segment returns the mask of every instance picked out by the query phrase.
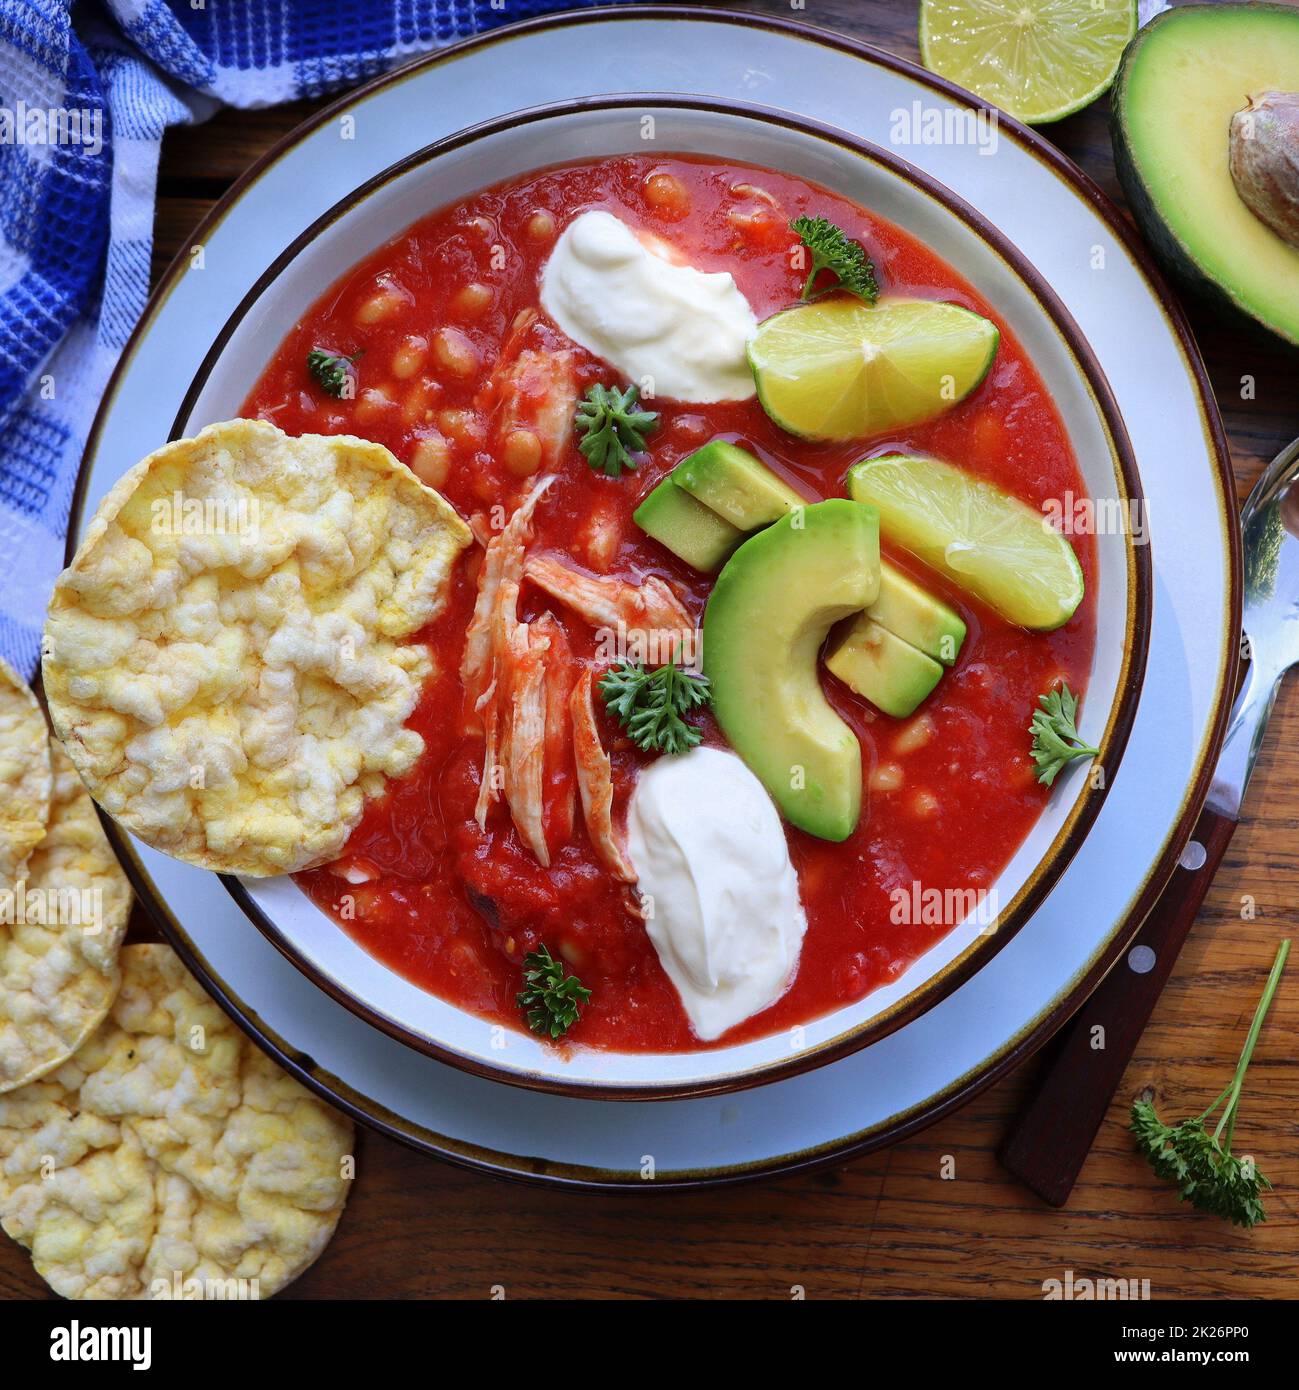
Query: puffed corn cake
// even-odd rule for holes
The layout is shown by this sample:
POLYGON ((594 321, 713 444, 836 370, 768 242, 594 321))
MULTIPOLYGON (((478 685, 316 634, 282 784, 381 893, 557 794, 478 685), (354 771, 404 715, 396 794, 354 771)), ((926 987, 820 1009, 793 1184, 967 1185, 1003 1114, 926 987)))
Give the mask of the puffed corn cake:
POLYGON ((43 837, 48 820, 53 780, 45 718, 30 688, 7 663, 0 659, 0 882, 15 879, 32 850, 43 837))
MULTIPOLYGON (((118 955, 133 900, 126 878, 108 842, 89 794, 61 746, 46 733, 42 714, 42 735, 55 774, 46 831, 15 879, 0 882, 0 1092, 12 1090, 58 1067, 86 1040, 106 1016, 119 986, 118 955)), ((8 794, 9 786, 0 779, 0 797, 8 794)))
POLYGON ((200 988, 169 946, 136 944, 121 951, 122 987, 108 1019, 73 1057, 49 1076, 0 1097, 0 1227, 31 1251, 35 1268, 57 1293, 78 1300, 271 1296, 308 1267, 327 1245, 347 1199, 352 1167, 354 1127, 282 1071, 242 1035, 200 988))
POLYGON ((237 420, 214 425, 156 451, 128 472, 104 498, 73 561, 57 581, 44 634, 44 683, 54 725, 93 796, 130 831, 165 853, 213 870, 257 876, 297 871, 335 858, 362 814, 363 801, 412 768, 424 745, 405 726, 433 660, 426 646, 404 643, 441 611, 455 560, 471 537, 455 510, 380 445, 347 436, 291 438, 266 421, 237 420))

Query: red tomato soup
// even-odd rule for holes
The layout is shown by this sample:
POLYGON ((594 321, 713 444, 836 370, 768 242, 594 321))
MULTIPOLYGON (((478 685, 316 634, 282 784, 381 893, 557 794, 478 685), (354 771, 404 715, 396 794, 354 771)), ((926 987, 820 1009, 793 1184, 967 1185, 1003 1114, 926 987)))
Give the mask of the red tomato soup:
MULTIPOLYGON (((591 574, 666 581, 699 623, 712 584, 635 525, 632 510, 678 461, 718 434, 739 443, 807 495, 843 497, 846 468, 867 453, 902 452, 938 455, 1036 505, 1086 491, 1057 411, 1032 364, 996 312, 954 270, 907 233, 846 200, 791 176, 708 159, 628 157, 548 169, 480 194, 419 221, 335 283, 284 340, 242 409, 291 433, 352 433, 384 444, 483 532, 516 507, 541 463, 534 447, 498 427, 489 388, 492 370, 524 350, 576 352, 580 391, 597 382, 623 384, 614 369, 569 342, 539 311, 539 276, 559 232, 579 211, 598 207, 663 238, 699 270, 729 270, 759 320, 796 302, 803 282, 789 221, 800 214, 830 218, 867 248, 885 294, 948 300, 993 319, 1002 333, 988 377, 965 401, 926 424, 847 444, 806 444, 771 423, 756 400, 699 406, 656 398, 660 421, 636 470, 614 480, 593 472, 570 437, 549 469, 559 477, 535 511, 530 551, 555 551, 591 574), (325 395, 305 368, 315 347, 357 357, 355 399, 325 395)), ((485 752, 482 731, 466 729, 459 669, 483 551, 477 543, 461 555, 445 610, 422 635, 436 663, 411 722, 426 746, 417 767, 369 804, 339 863, 297 875, 303 889, 369 952, 426 990, 490 1020, 525 1028, 517 1003, 523 957, 545 943, 593 993, 567 1038, 583 1045, 628 1051, 700 1049, 626 888, 597 858, 578 810, 570 835, 542 869, 498 803, 481 830, 474 815, 485 752)), ((710 1045, 729 1045, 805 1022, 893 980, 954 924, 894 919, 897 891, 989 889, 1044 808, 1049 792, 1035 781, 1026 729, 1038 695, 1059 677, 1084 688, 1095 642, 1094 547, 1089 537, 1073 537, 1088 596, 1063 629, 1033 634, 1010 624, 885 542, 888 557, 959 611, 970 630, 955 665, 913 716, 901 722, 883 715, 821 668, 826 696, 861 739, 864 783, 862 819, 845 843, 830 843, 784 825, 808 923, 797 974, 784 996, 710 1045)), ((551 610, 578 666, 607 669, 591 626, 525 581, 518 615, 527 622, 551 610)), ((615 822, 620 824, 638 771, 649 761, 596 700, 600 733, 613 765, 615 822)), ((555 805, 571 792, 572 771, 548 771, 555 805)), ((725 746, 715 722, 703 712, 704 741, 725 746)))

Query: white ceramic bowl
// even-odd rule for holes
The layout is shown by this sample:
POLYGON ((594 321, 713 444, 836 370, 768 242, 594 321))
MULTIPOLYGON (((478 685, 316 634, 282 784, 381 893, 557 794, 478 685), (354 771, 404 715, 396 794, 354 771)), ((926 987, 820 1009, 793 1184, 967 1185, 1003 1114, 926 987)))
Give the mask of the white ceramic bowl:
MULTIPOLYGON (((492 184, 553 164, 644 151, 647 129, 658 149, 736 159, 797 175, 847 196, 917 236, 959 271, 995 308, 1028 352, 1058 407, 1090 496, 1127 502, 1141 496, 1135 465, 1113 397, 1082 335, 1041 277, 987 221, 948 190, 883 148, 784 113, 702 99, 631 94, 533 109, 451 136, 402 161, 339 203, 276 257, 218 335, 177 415, 173 437, 192 434, 209 422, 234 416, 286 331, 330 283, 420 217, 492 184)), ((587 1096, 640 1099, 734 1090, 815 1066, 874 1041, 921 1013, 956 988, 1020 930, 1080 846, 1119 767, 1143 679, 1151 597, 1151 556, 1127 534, 1098 535, 1097 639, 1080 734, 1100 748, 1106 783, 1096 788, 1081 767, 1062 775, 1044 813, 994 884, 1001 911, 992 927, 971 920, 959 926, 888 986, 793 1030, 733 1046, 666 1054, 554 1049, 526 1034, 497 1027, 420 989, 375 960, 287 879, 226 880, 231 892, 266 936, 315 983, 369 1022, 422 1051, 469 1070, 515 1084, 587 1096)))

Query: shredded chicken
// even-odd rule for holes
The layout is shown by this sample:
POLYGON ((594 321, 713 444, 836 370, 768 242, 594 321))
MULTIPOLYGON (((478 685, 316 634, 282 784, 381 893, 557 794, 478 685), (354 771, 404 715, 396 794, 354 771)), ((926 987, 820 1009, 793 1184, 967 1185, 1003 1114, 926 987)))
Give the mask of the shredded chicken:
POLYGON ((599 573, 607 572, 619 549, 623 536, 623 523, 613 507, 605 503, 597 503, 592 507, 584 524, 575 538, 575 549, 581 556, 588 568, 599 573))
POLYGON ((506 799, 516 828, 542 867, 550 866, 550 854, 544 831, 545 756, 547 711, 546 658, 549 641, 522 624, 524 648, 516 657, 512 697, 502 755, 506 799))
POLYGON ((563 628, 551 612, 528 624, 518 618, 520 588, 525 576, 593 624, 647 634, 673 650, 694 638, 694 627, 682 603, 667 585, 653 576, 637 586, 615 578, 587 574, 554 555, 527 556, 532 514, 555 479, 550 475, 538 480, 499 534, 491 535, 476 517, 475 534, 485 546, 474 612, 467 631, 461 671, 467 701, 485 736, 484 763, 474 817, 485 830, 489 809, 503 797, 519 836, 544 868, 551 864, 552 847, 568 842, 575 816, 574 780, 591 842, 600 861, 624 883, 633 884, 636 876, 614 830, 612 764, 600 741, 589 670, 574 684, 574 661, 563 628))
POLYGON ((486 704, 483 715, 483 723, 485 738, 485 750, 483 770, 475 806, 475 816, 480 828, 485 828, 490 803, 496 799, 499 789, 499 719, 496 705, 492 697, 496 691, 494 682, 485 696, 486 704))
POLYGON ((496 364, 487 384, 488 388, 494 390, 499 383, 499 375, 521 352, 523 344, 539 316, 535 309, 525 309, 517 313, 511 327, 510 333, 503 344, 496 364))
POLYGON ((528 625, 518 622, 517 605, 532 514, 555 478, 546 476, 537 482, 500 533, 489 540, 479 575, 475 612, 468 629, 460 673, 467 699, 482 722, 485 739, 484 767, 474 814, 481 828, 485 826, 489 807, 503 789, 517 828, 544 865, 550 856, 540 832, 540 792, 534 797, 532 750, 534 717, 541 718, 540 740, 544 743, 544 639, 534 658, 528 625), (520 723, 519 701, 526 702, 520 723))
POLYGON ((475 812, 480 827, 484 828, 490 803, 497 800, 502 789, 510 801, 509 777, 512 766, 510 748, 512 713, 516 700, 520 663, 529 650, 528 628, 517 619, 519 580, 512 571, 516 566, 503 563, 503 572, 496 587, 494 603, 489 618, 489 663, 492 679, 477 703, 476 710, 482 720, 486 744, 483 771, 475 812))
POLYGON ((541 442, 543 464, 553 465, 573 440, 575 411, 579 393, 574 353, 568 349, 550 353, 527 348, 499 378, 498 389, 501 412, 498 427, 500 438, 517 429, 530 429, 541 442))
POLYGON ((686 609, 666 583, 656 577, 649 577, 638 586, 613 577, 589 575, 569 565, 554 555, 528 556, 524 574, 546 592, 576 612, 594 626, 645 634, 670 652, 689 645, 693 637, 694 626, 686 609))
POLYGON ((576 368, 577 354, 568 348, 552 351, 523 347, 539 315, 533 310, 524 310, 517 316, 491 373, 476 396, 475 405, 484 415, 495 416, 498 442, 514 430, 529 430, 536 434, 541 444, 543 464, 553 466, 573 439, 573 423, 579 392, 576 368))
POLYGON ((539 479, 499 534, 487 540, 486 551, 478 578, 478 592, 474 612, 468 628, 460 673, 468 702, 475 708, 479 707, 492 681, 492 666, 494 617, 499 602, 501 585, 507 574, 514 578, 517 598, 517 581, 523 574, 525 544, 530 536, 531 518, 538 502, 555 480, 553 475, 539 479))
POLYGON ((586 670, 574 687, 570 701, 575 759, 579 792, 588 833, 598 856, 610 871, 627 883, 635 882, 636 875, 617 838, 612 819, 613 784, 610 760, 601 743, 593 703, 593 675, 586 670))
POLYGON ((572 774, 573 749, 568 707, 573 684, 574 668, 571 650, 563 629, 553 614, 547 612, 532 625, 535 632, 546 639, 546 687, 545 766, 547 837, 551 846, 560 847, 570 839, 574 823, 576 790, 572 774))

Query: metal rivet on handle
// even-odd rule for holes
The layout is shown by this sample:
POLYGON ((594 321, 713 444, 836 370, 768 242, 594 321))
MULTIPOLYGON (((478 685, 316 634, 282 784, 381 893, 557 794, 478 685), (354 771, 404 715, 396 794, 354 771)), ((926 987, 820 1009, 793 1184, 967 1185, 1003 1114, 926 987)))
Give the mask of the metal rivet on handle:
POLYGON ((1150 973, 1156 962, 1156 954, 1152 948, 1144 944, 1133 947, 1127 958, 1128 967, 1135 973, 1140 974, 1150 973))
POLYGON ((1203 845, 1197 841, 1193 840, 1186 845, 1179 862, 1181 867, 1193 871, 1200 869, 1207 862, 1207 853, 1203 845))

